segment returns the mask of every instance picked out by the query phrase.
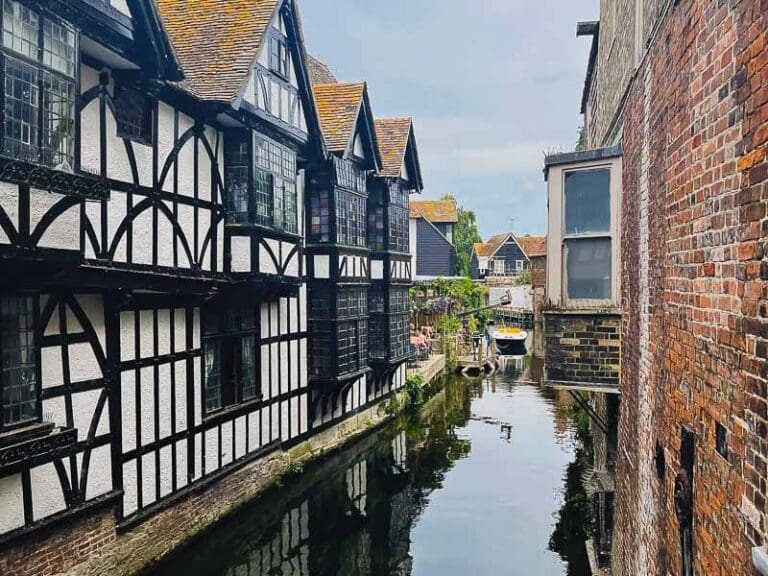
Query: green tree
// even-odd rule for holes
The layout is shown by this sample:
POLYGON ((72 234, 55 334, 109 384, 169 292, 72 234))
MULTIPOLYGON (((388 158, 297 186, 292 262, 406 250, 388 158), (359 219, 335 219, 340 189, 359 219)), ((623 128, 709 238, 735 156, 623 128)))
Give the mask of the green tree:
MULTIPOLYGON (((458 222, 454 229, 454 243, 457 253, 457 274, 461 276, 471 277, 471 256, 474 244, 482 242, 482 238, 477 227, 476 214, 472 211, 466 210, 460 206, 458 208, 458 222)), ((455 197, 451 195, 444 195, 441 200, 451 200, 456 201, 455 197)))

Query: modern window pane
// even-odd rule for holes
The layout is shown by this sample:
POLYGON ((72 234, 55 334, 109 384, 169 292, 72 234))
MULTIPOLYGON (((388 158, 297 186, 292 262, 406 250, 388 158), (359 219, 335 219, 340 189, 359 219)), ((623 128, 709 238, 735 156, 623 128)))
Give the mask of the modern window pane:
POLYGON ((21 160, 38 161, 38 121, 39 99, 39 73, 36 68, 11 57, 5 57, 5 98, 4 149, 5 155, 21 160))
POLYGON ((565 176, 565 234, 571 234, 610 232, 610 171, 606 169, 597 169, 569 172, 565 176))
POLYGON ((41 155, 41 163, 64 170, 71 171, 74 165, 75 104, 75 84, 43 71, 43 122, 42 127, 43 133, 41 155))
POLYGON ((611 238, 567 239, 565 244, 566 258, 567 290, 569 299, 592 299, 599 300, 611 298, 612 271, 611 238))
POLYGON ((32 296, 7 296, 0 299, 0 342, 2 342, 2 392, 3 426, 14 425, 33 420, 37 418, 37 352, 34 341, 34 302, 32 296))
POLYGON ((8 0, 3 1, 3 46, 34 60, 38 60, 39 18, 37 14, 22 4, 8 0))

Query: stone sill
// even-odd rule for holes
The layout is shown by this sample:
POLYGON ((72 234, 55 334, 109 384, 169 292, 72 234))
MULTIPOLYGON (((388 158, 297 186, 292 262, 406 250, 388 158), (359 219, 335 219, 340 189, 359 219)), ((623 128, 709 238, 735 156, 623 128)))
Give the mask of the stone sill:
POLYGON ((753 565, 759 574, 764 576, 768 576, 768 551, 763 547, 756 547, 752 549, 752 557, 753 565))

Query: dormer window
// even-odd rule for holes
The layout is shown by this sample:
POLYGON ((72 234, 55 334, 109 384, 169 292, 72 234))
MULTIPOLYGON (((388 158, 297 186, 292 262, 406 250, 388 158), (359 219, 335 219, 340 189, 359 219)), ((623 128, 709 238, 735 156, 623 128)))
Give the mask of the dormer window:
POLYGON ((74 166, 75 100, 77 89, 76 71, 77 65, 77 34, 68 24, 46 18, 18 2, 3 0, 2 23, 2 52, 4 63, 4 124, 2 150, 4 156, 25 161, 38 163, 71 172, 74 166))
POLYGON ((225 143, 225 171, 227 195, 228 224, 252 224, 271 228, 294 234, 298 231, 297 183, 296 155, 293 151, 262 136, 246 131, 235 131, 228 134, 225 143))

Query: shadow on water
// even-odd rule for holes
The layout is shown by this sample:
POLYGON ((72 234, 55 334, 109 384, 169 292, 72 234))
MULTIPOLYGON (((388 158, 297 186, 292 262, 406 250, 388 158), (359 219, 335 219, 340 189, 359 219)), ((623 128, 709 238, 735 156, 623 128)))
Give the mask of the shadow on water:
POLYGON ((527 359, 518 367, 487 380, 448 379, 443 390, 427 402, 420 416, 408 415, 371 434, 264 495, 171 555, 151 572, 152 576, 179 575, 285 576, 454 574, 589 575, 584 546, 589 508, 578 488, 585 454, 568 406, 552 392, 515 382, 534 368, 527 359))

